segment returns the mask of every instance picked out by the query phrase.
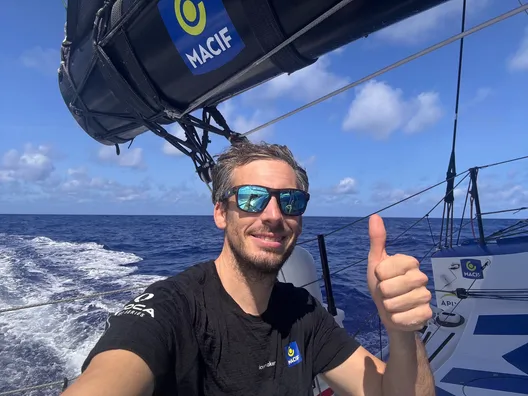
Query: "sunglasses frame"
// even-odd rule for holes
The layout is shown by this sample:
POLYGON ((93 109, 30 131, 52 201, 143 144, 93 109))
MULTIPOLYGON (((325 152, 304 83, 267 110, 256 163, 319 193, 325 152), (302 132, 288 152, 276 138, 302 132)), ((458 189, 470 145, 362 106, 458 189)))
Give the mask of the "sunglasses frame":
POLYGON ((275 197, 277 201, 280 210, 283 215, 295 217, 300 216, 305 212, 309 202, 310 198, 310 194, 303 190, 294 188, 290 188, 276 189, 260 185, 254 184, 245 184, 231 187, 224 195, 222 199, 225 200, 234 195, 236 200, 237 207, 241 210, 247 213, 256 214, 260 213, 265 210, 265 209, 271 200, 272 197, 275 197), (266 201, 266 202, 261 211, 256 212, 247 210, 240 207, 239 203, 239 190, 244 187, 254 187, 261 188, 266 190, 269 196, 266 201), (300 192, 306 196, 306 204, 303 210, 298 214, 293 214, 285 213, 282 207, 280 198, 280 194, 285 192, 300 192))

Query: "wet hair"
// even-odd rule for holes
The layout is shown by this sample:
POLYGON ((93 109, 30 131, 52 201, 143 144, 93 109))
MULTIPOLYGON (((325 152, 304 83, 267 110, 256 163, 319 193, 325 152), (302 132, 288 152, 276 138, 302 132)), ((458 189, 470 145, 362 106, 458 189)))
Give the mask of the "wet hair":
POLYGON ((269 144, 264 142, 258 143, 243 142, 236 143, 227 148, 218 158, 216 163, 212 170, 212 199, 213 203, 219 202, 224 195, 232 186, 232 175, 235 169, 239 167, 250 163, 257 160, 278 160, 283 161, 292 167, 296 175, 298 188, 308 192, 309 184, 308 177, 306 172, 295 159, 291 151, 285 145, 269 144))

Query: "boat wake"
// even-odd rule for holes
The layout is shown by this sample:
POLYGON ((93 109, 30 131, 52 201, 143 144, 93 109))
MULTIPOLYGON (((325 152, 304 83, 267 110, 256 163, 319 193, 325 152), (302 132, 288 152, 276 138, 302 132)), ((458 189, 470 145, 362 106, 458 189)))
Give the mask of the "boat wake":
MULTIPOLYGON (((156 276, 136 274, 136 265, 143 259, 135 254, 108 250, 102 245, 94 243, 82 243, 60 242, 43 236, 29 237, 0 234, 0 267, 2 274, 0 281, 0 309, 58 300, 123 288, 138 287, 138 291, 145 285, 162 278, 156 276)), ((3 380, 0 384, 0 392, 18 388, 23 384, 31 385, 54 381, 63 377, 72 378, 78 375, 80 366, 102 332, 108 313, 118 310, 120 305, 133 294, 123 292, 99 297, 95 299, 75 301, 64 304, 57 304, 0 314, 0 365, 3 369, 3 380)), ((31 393, 41 395, 57 395, 56 387, 31 393)))

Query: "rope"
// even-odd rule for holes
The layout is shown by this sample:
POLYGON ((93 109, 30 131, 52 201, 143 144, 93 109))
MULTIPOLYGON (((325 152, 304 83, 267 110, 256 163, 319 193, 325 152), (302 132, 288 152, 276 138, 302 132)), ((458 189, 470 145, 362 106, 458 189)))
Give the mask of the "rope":
POLYGON ((70 302, 78 300, 88 299, 121 292, 132 291, 142 289, 146 286, 144 285, 140 286, 115 290, 87 295, 70 298, 48 301, 47 302, 31 304, 23 306, 18 306, 6 308, 0 310, 0 314, 10 312, 31 308, 57 304, 66 302, 70 302))
POLYGON ((433 245, 436 245, 435 238, 434 240, 434 235, 432 229, 432 227, 429 219, 429 215, 426 216, 429 228, 433 243, 433 245))
MULTIPOLYGON (((456 174, 456 155, 455 151, 456 147, 459 110, 459 103, 461 87, 461 81, 463 61, 464 45, 464 37, 460 39, 457 79, 454 117, 454 119, 452 138, 452 145, 446 177, 448 178, 456 174)), ((452 246, 454 217, 454 192, 446 193, 444 200, 444 214, 443 218, 446 222, 446 226, 445 230, 446 234, 445 244, 451 246, 452 246), (452 234, 448 234, 450 230, 452 234)), ((466 10, 467 0, 463 0, 461 24, 461 34, 465 31, 466 10)), ((450 189, 454 183, 454 179, 450 179, 445 189, 450 189)), ((440 239, 443 233, 443 223, 440 233, 440 239)))
POLYGON ((236 74, 205 94, 200 97, 190 104, 187 109, 182 115, 190 113, 205 102, 236 82, 239 78, 250 71, 301 36, 308 31, 353 1, 354 0, 341 0, 341 1, 284 41, 272 50, 236 74))
MULTIPOLYGON (((421 194, 422 194, 447 182, 447 180, 443 180, 412 195, 385 207, 381 209, 371 213, 343 226, 332 231, 326 234, 325 233, 325 237, 329 236, 342 230, 358 223, 368 218, 374 214, 376 214, 386 210, 392 207, 400 204, 421 194)), ((317 238, 313 238, 297 243, 300 245, 308 243, 317 240, 317 238)), ((466 176, 461 180, 463 180, 469 175, 469 170, 468 170, 458 175, 454 175, 453 179, 466 173, 466 176)), ((444 199, 443 197, 435 207, 444 199)))
POLYGON ((520 13, 528 10, 528 4, 518 7, 497 17, 493 18, 470 29, 462 33, 460 33, 401 60, 358 80, 319 98, 311 102, 259 126, 242 134, 243 136, 247 136, 289 117, 297 113, 309 108, 335 96, 350 89, 387 72, 443 47, 453 42, 497 23, 520 13))
POLYGON ((60 385, 64 386, 66 380, 67 382, 72 381, 78 377, 75 377, 71 379, 70 380, 66 379, 60 381, 56 381, 48 383, 32 386, 25 387, 3 392, 0 393, 0 396, 12 395, 18 393, 31 391, 60 385))
POLYGON ((510 212, 517 212, 528 209, 528 207, 522 207, 518 208, 509 209, 501 210, 488 212, 484 212, 480 214, 482 215, 487 215, 503 213, 510 212))
MULTIPOLYGON (((518 2, 522 7, 523 4, 521 0, 518 0, 518 2)), ((528 16, 528 10, 525 10, 525 12, 528 16)))
POLYGON ((516 161, 527 159, 528 159, 528 155, 526 156, 519 157, 512 159, 503 161, 489 164, 481 166, 475 167, 478 169, 484 169, 486 168, 504 164, 509 163, 516 161))
POLYGON ((516 289, 480 289, 476 291, 470 291, 469 289, 459 288, 455 290, 439 290, 435 289, 434 292, 448 293, 456 295, 460 299, 474 298, 489 299, 501 299, 515 301, 528 301, 528 288, 516 289))
MULTIPOLYGON (((361 259, 356 261, 351 264, 340 269, 330 273, 330 277, 335 275, 341 272, 351 268, 367 260, 367 258, 363 258, 361 259)), ((396 240, 407 232, 418 223, 418 222, 411 227, 410 227, 404 231, 393 240, 389 243, 388 242, 387 246, 391 246, 396 240)), ((305 284, 299 287, 305 287, 318 282, 322 280, 322 278, 320 278, 305 284)), ((436 247, 437 246, 433 245, 423 258, 419 261, 420 263, 430 254, 432 250, 436 248, 436 247)), ((424 217, 419 220, 423 220, 424 217)))
MULTIPOLYGON (((328 233, 323 235, 326 237, 358 223, 368 218, 374 214, 377 214, 388 209, 392 207, 400 204, 408 200, 426 192, 448 182, 451 179, 446 179, 422 190, 412 195, 385 207, 381 209, 371 213, 343 226, 328 233)), ((528 155, 507 160, 493 163, 476 167, 478 169, 483 169, 517 161, 528 159, 528 155)), ((457 174, 452 178, 454 179, 465 174, 466 175, 461 181, 465 179, 469 175, 467 175, 470 172, 471 168, 470 168, 459 174, 457 174)), ((308 239, 298 243, 297 245, 301 245, 309 243, 317 240, 317 237, 308 239)), ((439 205, 443 200, 445 197, 435 205, 435 207, 439 205)), ((517 208, 516 210, 522 210, 527 208, 517 208)), ((458 230, 462 230, 460 226, 458 230)), ((461 183, 459 182, 457 186, 461 183)))

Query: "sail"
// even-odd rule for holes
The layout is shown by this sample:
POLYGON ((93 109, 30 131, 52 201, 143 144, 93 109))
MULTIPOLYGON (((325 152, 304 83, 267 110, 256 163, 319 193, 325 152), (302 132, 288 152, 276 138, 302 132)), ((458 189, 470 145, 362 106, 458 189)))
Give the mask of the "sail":
POLYGON ((59 72, 59 86, 65 102, 77 122, 93 138, 106 145, 124 143, 157 125, 171 124, 197 109, 209 107, 284 73, 292 73, 316 62, 320 56, 416 14, 443 3, 448 0, 306 0, 301 2, 292 0, 203 0, 117 0, 109 2, 102 0, 69 0, 67 7, 66 37, 62 46, 62 60, 59 72))

